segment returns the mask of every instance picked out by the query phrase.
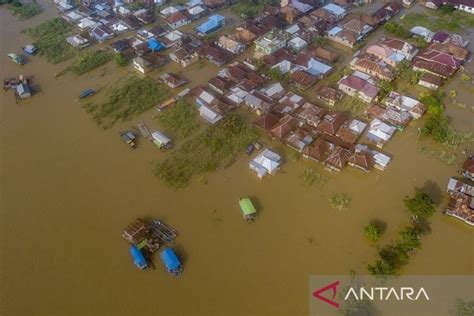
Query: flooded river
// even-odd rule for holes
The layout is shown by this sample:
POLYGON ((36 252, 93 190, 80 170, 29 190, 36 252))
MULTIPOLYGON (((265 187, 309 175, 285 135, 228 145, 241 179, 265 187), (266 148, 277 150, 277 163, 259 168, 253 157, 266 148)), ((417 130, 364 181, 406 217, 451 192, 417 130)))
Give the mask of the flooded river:
MULTIPOLYGON (((118 130, 141 120, 151 123, 152 110, 134 120, 105 131, 98 127, 74 99, 85 87, 101 87, 126 74, 111 65, 80 77, 66 76, 53 78, 65 65, 49 65, 40 57, 33 57, 28 65, 21 67, 8 61, 4 54, 11 51, 19 53, 20 47, 31 41, 19 31, 55 15, 55 10, 49 2, 44 3, 45 13, 25 22, 16 21, 4 8, 0 8, 0 77, 22 73, 34 77, 39 93, 17 106, 12 93, 0 93, 1 154, 0 281, 0 312, 1 316, 132 315, 307 315, 309 276, 313 274, 345 274, 352 270, 365 274, 365 265, 374 260, 376 253, 363 236, 362 227, 374 218, 387 223, 387 231, 380 243, 388 243, 409 219, 401 200, 407 195, 412 195, 414 187, 426 187, 433 195, 440 210, 445 200, 444 190, 450 176, 456 174, 457 166, 448 166, 419 152, 416 143, 417 131, 416 126, 396 135, 384 150, 395 157, 386 171, 367 174, 348 168, 339 174, 331 174, 315 163, 304 161, 286 163, 279 174, 259 181, 248 168, 248 158, 242 158, 227 169, 207 175, 207 184, 194 181, 186 190, 174 191, 164 186, 151 172, 151 162, 164 155, 146 142, 133 152, 119 140, 118 130), (185 264, 184 276, 178 280, 166 274, 157 259, 157 269, 141 273, 132 264, 125 241, 121 237, 122 229, 138 216, 160 217, 180 232, 176 247, 185 264), (261 212, 258 220, 250 225, 243 221, 237 203, 241 196, 252 196, 261 212), (300 175, 307 167, 313 168, 330 179, 323 187, 306 187, 300 175), (328 207, 328 197, 335 192, 344 192, 352 197, 350 209, 340 213, 328 207)), ((460 221, 443 216, 440 211, 432 219, 432 233, 423 238, 423 247, 403 270, 403 274, 474 274, 473 231, 460 221)), ((473 111, 456 107, 449 110, 459 128, 472 131, 473 111)), ((472 92, 461 95, 472 106, 472 92)), ((281 145, 274 143, 272 147, 287 152, 281 145)))

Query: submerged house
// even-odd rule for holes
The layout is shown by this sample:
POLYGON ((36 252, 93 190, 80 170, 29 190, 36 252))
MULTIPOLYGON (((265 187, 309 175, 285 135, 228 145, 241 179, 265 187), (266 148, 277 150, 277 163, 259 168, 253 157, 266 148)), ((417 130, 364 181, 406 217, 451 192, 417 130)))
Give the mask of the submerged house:
POLYGON ((452 216, 459 219, 472 226, 474 226, 474 186, 473 186, 462 181, 452 178, 448 181, 447 191, 450 196, 450 199, 447 206, 445 210, 445 214, 452 216))
POLYGON ((367 80, 353 74, 344 77, 339 81, 338 88, 343 92, 351 96, 355 96, 361 99, 365 102, 370 103, 374 101, 379 93, 380 89, 373 84, 367 80))
POLYGON ((89 34, 90 36, 99 42, 103 42, 114 37, 114 34, 112 30, 111 30, 107 27, 99 23, 100 24, 98 24, 92 28, 89 34))
POLYGON ((202 24, 196 27, 196 30, 198 34, 203 36, 211 33, 221 28, 225 25, 225 17, 224 17, 220 15, 216 14, 211 16, 210 16, 207 21, 206 21, 202 24))
POLYGON ((261 179, 268 174, 272 175, 276 173, 279 169, 282 162, 281 156, 274 152, 268 149, 265 149, 256 157, 249 163, 249 168, 254 171, 255 171, 259 179, 261 179))
POLYGON ((272 30, 272 31, 259 38, 255 42, 255 51, 263 54, 264 55, 269 55, 286 46, 287 41, 289 36, 286 32, 276 30, 272 30))
POLYGON ((74 35, 66 38, 66 42, 75 48, 80 49, 84 48, 90 45, 90 44, 89 40, 84 37, 83 37, 80 35, 74 35))
POLYGON ((460 174, 468 179, 472 181, 474 181, 474 156, 469 156, 464 162, 460 171, 460 174))
POLYGON ((370 124, 370 128, 366 136, 368 141, 374 143, 377 147, 381 148, 391 139, 395 132, 396 128, 383 122, 379 119, 375 118, 370 124))
POLYGON ((133 60, 133 68, 140 72, 140 73, 145 74, 153 70, 153 66, 154 66, 151 62, 144 58, 139 56, 140 57, 135 57, 133 60))

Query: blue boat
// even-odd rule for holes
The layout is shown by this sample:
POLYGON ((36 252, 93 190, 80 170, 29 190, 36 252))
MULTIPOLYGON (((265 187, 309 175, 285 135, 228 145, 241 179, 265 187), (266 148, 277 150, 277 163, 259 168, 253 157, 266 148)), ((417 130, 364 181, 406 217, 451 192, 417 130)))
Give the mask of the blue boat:
POLYGON ((165 248, 160 254, 160 256, 164 265, 168 272, 176 277, 180 276, 182 272, 182 266, 178 258, 172 248, 165 248))
POLYGON ((79 99, 81 99, 89 97, 95 94, 97 92, 94 89, 90 88, 88 88, 81 92, 80 96, 79 94, 79 99))
POLYGON ((250 156, 254 149, 254 144, 249 144, 246 149, 246 155, 249 156, 250 156))
POLYGON ((148 265, 146 260, 142 253, 135 245, 131 245, 130 250, 130 252, 133 258, 134 262, 134 263, 140 270, 144 270, 148 268, 148 265))
POLYGON ((31 55, 36 55, 36 54, 38 51, 37 47, 32 44, 29 44, 24 47, 22 47, 22 49, 26 54, 31 55))

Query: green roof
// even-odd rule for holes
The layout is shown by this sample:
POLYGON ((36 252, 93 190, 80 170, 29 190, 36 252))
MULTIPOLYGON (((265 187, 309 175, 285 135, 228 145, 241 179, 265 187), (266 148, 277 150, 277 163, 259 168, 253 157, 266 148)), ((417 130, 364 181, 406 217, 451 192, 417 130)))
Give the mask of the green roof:
POLYGON ((256 210, 251 201, 249 198, 244 198, 239 201, 239 203, 240 207, 244 215, 250 215, 256 213, 256 210))

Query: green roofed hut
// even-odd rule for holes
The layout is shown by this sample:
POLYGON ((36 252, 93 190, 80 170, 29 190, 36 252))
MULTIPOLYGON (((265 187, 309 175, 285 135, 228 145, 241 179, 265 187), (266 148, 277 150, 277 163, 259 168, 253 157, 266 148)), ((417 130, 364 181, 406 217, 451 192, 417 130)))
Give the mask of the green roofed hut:
POLYGON ((240 208, 242 212, 244 219, 248 221, 249 222, 254 221, 257 216, 257 212, 253 204, 249 198, 241 198, 239 202, 240 208))

